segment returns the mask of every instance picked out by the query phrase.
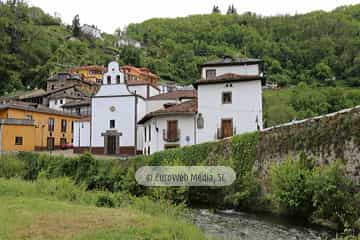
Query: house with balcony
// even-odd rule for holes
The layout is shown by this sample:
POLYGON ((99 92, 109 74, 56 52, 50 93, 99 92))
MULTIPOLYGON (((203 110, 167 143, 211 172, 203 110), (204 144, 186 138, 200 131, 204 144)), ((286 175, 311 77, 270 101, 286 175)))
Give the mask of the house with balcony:
POLYGON ((90 148, 94 154, 131 155, 141 153, 148 155, 162 150, 218 140, 230 137, 234 135, 255 131, 262 129, 262 87, 265 81, 263 66, 263 61, 256 59, 237 59, 229 57, 225 57, 219 60, 206 63, 201 66, 201 78, 193 84, 194 88, 175 89, 169 92, 159 93, 157 82, 153 82, 149 79, 129 79, 129 71, 122 71, 117 62, 109 63, 108 72, 104 74, 102 84, 99 90, 91 99, 91 116, 77 121, 75 127, 75 152, 81 152, 90 148))

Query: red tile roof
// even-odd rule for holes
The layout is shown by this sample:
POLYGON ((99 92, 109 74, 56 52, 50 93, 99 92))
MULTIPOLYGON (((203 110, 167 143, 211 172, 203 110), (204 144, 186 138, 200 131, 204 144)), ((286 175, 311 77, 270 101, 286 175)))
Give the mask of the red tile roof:
POLYGON ((179 100, 185 98, 196 98, 197 96, 197 92, 194 90, 178 90, 170 92, 169 92, 153 96, 147 99, 150 100, 179 100))
POLYGON ((154 117, 158 116, 177 115, 191 115, 196 113, 197 111, 197 99, 194 99, 178 104, 165 108, 160 109, 149 113, 142 118, 142 119, 137 123, 142 124, 154 117))

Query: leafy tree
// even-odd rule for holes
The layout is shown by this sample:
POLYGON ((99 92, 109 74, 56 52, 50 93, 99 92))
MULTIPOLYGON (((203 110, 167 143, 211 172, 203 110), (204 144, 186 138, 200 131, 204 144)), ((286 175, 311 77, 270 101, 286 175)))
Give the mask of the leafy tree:
POLYGON ((233 14, 237 14, 237 11, 235 7, 233 6, 235 5, 230 5, 228 8, 227 13, 228 15, 233 14))
POLYGON ((72 23, 72 33, 74 37, 80 37, 81 35, 81 28, 79 15, 76 15, 73 20, 72 23))
POLYGON ((213 8, 212 13, 215 14, 213 13, 221 14, 221 12, 218 6, 216 5, 214 5, 213 8))

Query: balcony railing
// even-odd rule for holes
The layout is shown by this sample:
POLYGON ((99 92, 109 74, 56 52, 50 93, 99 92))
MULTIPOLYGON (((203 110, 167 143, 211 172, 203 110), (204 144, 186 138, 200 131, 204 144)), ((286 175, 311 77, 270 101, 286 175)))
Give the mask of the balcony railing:
POLYGON ((168 131, 165 129, 163 129, 163 140, 166 142, 176 142, 180 140, 180 129, 177 129, 176 134, 170 134, 170 131, 168 131))

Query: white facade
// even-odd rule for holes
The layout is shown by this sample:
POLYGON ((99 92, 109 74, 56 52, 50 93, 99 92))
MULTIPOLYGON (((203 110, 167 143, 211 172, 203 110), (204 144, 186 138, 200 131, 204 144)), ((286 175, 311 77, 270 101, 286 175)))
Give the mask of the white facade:
POLYGON ((73 139, 74 139, 73 143, 74 147, 89 147, 90 145, 90 121, 88 120, 84 120, 86 121, 74 121, 74 134, 73 139))
POLYGON ((247 132, 256 131, 262 128, 262 91, 261 80, 255 80, 253 81, 243 81, 227 83, 222 83, 202 85, 198 85, 198 115, 201 114, 204 120, 204 127, 201 129, 197 129, 197 143, 200 143, 217 140, 217 130, 221 128, 221 121, 227 119, 232 119, 234 134, 241 134, 247 132), (225 92, 231 92, 232 98, 232 103, 223 104, 222 99, 222 94, 225 92))
POLYGON ((203 67, 202 70, 201 75, 203 79, 206 79, 206 71, 209 70, 216 70, 216 76, 220 76, 225 74, 230 73, 241 75, 260 75, 260 73, 259 64, 251 64, 247 65, 242 65, 222 66, 211 66, 203 67))
POLYGON ((112 61, 108 67, 108 72, 104 74, 102 84, 98 92, 91 100, 91 122, 76 122, 74 129, 74 145, 80 147, 84 147, 88 144, 92 149, 103 150, 106 155, 109 150, 109 142, 116 145, 116 154, 121 154, 121 148, 132 149, 134 154, 137 150, 146 154, 150 154, 170 148, 179 147, 217 140, 221 138, 262 129, 262 85, 260 68, 258 64, 221 66, 211 67, 203 67, 202 72, 203 80, 206 79, 206 70, 216 70, 216 76, 232 73, 239 75, 255 75, 254 79, 216 79, 216 82, 206 81, 200 81, 197 85, 197 99, 190 102, 186 97, 182 102, 180 96, 176 99, 167 99, 159 97, 152 99, 146 99, 159 94, 159 90, 148 85, 138 85, 128 86, 125 82, 124 74, 120 72, 118 63, 112 61), (174 137, 174 120, 178 128, 174 137), (175 104, 177 106, 163 106, 169 103, 175 104), (167 130, 170 122, 172 131, 167 130), (166 134, 171 131, 171 137, 166 134), (226 94, 227 100, 223 101, 226 94), (142 124, 137 123, 142 119, 142 124), (185 104, 180 106, 176 104, 185 104))
POLYGON ((142 142, 141 135, 137 133, 140 126, 137 125, 137 120, 145 115, 145 103, 142 97, 134 94, 125 83, 123 73, 119 71, 119 65, 115 62, 111 62, 108 67, 108 72, 104 74, 103 83, 98 92, 92 99, 91 108, 92 108, 91 125, 91 147, 96 148, 107 148, 107 144, 106 139, 108 135, 115 134, 118 139, 116 145, 120 150, 124 148, 142 149, 142 142))
POLYGON ((101 38, 99 39, 103 38, 101 36, 101 31, 97 28, 95 26, 91 26, 86 24, 81 27, 81 32, 94 38, 101 38))
POLYGON ((178 115, 173 114, 173 115, 155 117, 146 122, 143 126, 144 128, 142 133, 144 140, 143 153, 146 155, 152 154, 156 152, 165 150, 167 148, 181 147, 196 144, 195 139, 196 141, 195 123, 196 118, 196 114, 178 115), (166 141, 166 137, 164 138, 164 134, 166 136, 167 126, 167 121, 173 121, 177 119, 179 132, 178 133, 179 141, 166 141))
POLYGON ((148 98, 159 94, 160 92, 159 90, 154 87, 150 85, 145 84, 143 85, 138 85, 128 86, 129 90, 130 91, 134 94, 136 94, 141 96, 144 98, 148 98))
POLYGON ((59 111, 63 111, 62 105, 63 106, 66 102, 67 104, 67 99, 65 98, 61 98, 59 99, 50 99, 49 102, 49 108, 54 109, 59 111))

